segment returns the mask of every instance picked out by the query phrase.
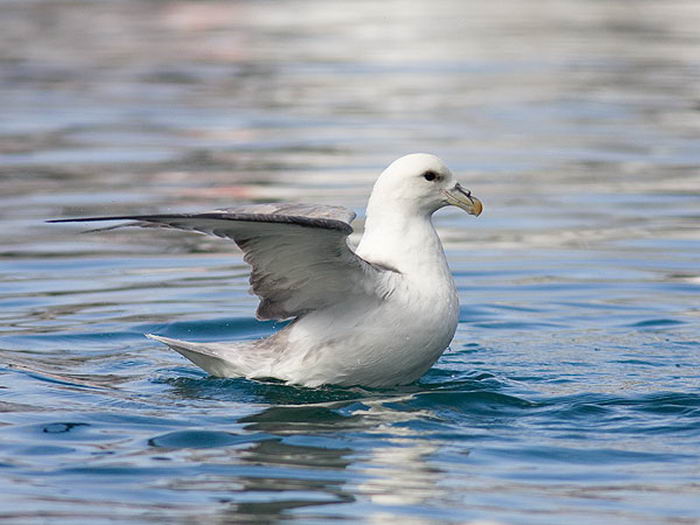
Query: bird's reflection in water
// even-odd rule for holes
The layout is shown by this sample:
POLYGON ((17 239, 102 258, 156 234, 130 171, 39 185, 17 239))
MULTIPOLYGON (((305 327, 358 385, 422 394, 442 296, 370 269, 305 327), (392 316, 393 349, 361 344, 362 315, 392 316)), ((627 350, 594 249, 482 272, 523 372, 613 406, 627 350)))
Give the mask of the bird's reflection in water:
POLYGON ((271 436, 239 452, 235 460, 243 469, 242 474, 232 481, 236 491, 219 500, 230 504, 222 509, 221 521, 235 523, 249 520, 270 522, 282 519, 295 509, 353 502, 355 498, 347 488, 350 477, 347 470, 351 465, 354 452, 351 446, 345 446, 334 436, 340 430, 355 426, 356 416, 344 417, 328 407, 315 405, 302 406, 274 406, 240 419, 245 431, 253 434, 271 436))
POLYGON ((221 502, 230 502, 230 505, 222 509, 222 514, 232 521, 250 519, 275 521, 282 518, 292 509, 350 502, 354 501, 354 496, 344 488, 346 484, 345 476, 342 472, 351 462, 347 457, 352 453, 352 449, 336 449, 313 446, 292 445, 273 439, 257 443, 238 458, 245 464, 252 464, 251 474, 238 477, 235 481, 236 489, 230 498, 222 498, 221 502))
MULTIPOLYGON (((437 496, 441 471, 430 464, 430 457, 440 448, 405 424, 421 415, 386 407, 385 402, 397 397, 356 401, 345 401, 297 406, 274 406, 240 419, 247 431, 275 436, 257 443, 240 454, 237 460, 260 470, 255 474, 237 479, 239 497, 232 498, 231 505, 225 512, 228 520, 255 519, 273 520, 284 518, 293 508, 295 517, 322 518, 324 511, 321 506, 332 504, 351 504, 363 500, 376 506, 419 505, 437 496)), ((380 512, 367 517, 370 521, 383 522, 385 515, 380 512)))
POLYGON ((440 442, 424 435, 410 423, 434 416, 428 411, 419 409, 405 410, 407 405, 401 402, 410 402, 417 394, 409 394, 390 400, 380 400, 368 403, 367 419, 375 423, 370 432, 382 437, 371 449, 367 450, 361 461, 354 466, 361 480, 354 488, 353 492, 365 495, 372 504, 374 512, 366 517, 368 522, 375 523, 394 522, 396 515, 391 511, 391 507, 411 505, 418 507, 438 498, 442 494, 439 484, 443 476, 442 471, 430 458, 440 450, 440 442), (402 404, 403 410, 395 408, 396 403, 402 404), (387 512, 381 511, 382 507, 387 507, 387 512))
POLYGON ((246 445, 190 453, 199 455, 197 461, 225 463, 228 468, 214 479, 195 481, 199 488, 216 493, 218 501, 225 504, 220 510, 222 522, 267 521, 289 518, 318 519, 346 512, 335 506, 343 503, 354 507, 346 510, 352 516, 356 505, 368 504, 379 511, 364 517, 371 522, 383 523, 393 507, 403 505, 426 506, 445 495, 439 484, 444 476, 433 456, 440 451, 442 441, 429 436, 425 423, 440 420, 420 399, 430 393, 430 385, 378 391, 359 389, 309 389, 293 387, 274 382, 268 383, 243 380, 197 379, 179 377, 168 381, 176 395, 198 400, 258 403, 259 409, 232 422, 240 438, 250 437, 246 445))

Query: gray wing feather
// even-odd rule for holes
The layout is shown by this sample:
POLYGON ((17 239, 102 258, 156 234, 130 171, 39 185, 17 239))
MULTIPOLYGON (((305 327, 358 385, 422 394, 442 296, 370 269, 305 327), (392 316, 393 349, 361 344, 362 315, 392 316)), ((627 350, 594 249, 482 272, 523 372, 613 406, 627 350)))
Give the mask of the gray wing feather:
POLYGON ((252 291, 261 298, 256 315, 260 319, 286 319, 325 307, 354 295, 376 296, 381 274, 385 271, 368 263, 354 253, 347 245, 347 237, 352 231, 349 221, 356 216, 353 212, 343 207, 293 204, 263 204, 231 208, 198 214, 175 214, 98 217, 79 219, 62 219, 49 222, 73 222, 119 220, 135 221, 123 226, 165 227, 199 232, 233 240, 244 251, 244 260, 253 267, 250 279, 252 291))
POLYGON ((313 204, 291 203, 265 203, 219 209, 214 211, 237 214, 265 215, 263 216, 275 215, 305 217, 311 219, 325 219, 341 221, 349 224, 355 219, 356 215, 353 211, 341 206, 334 206, 313 204))

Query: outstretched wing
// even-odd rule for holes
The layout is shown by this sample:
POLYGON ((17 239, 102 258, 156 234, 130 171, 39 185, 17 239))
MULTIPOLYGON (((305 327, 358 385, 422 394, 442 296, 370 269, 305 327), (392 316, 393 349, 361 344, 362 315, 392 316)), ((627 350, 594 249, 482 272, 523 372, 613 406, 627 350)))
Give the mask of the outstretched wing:
POLYGON ((261 298, 256 315, 261 320, 282 320, 325 307, 354 295, 381 296, 381 286, 387 270, 372 265, 355 254, 347 245, 347 237, 353 230, 349 223, 356 216, 353 212, 343 207, 293 204, 264 204, 218 210, 206 213, 121 216, 54 220, 48 222, 133 221, 120 226, 165 227, 198 232, 234 240, 244 253, 244 260, 252 266, 250 281, 253 292, 261 298))

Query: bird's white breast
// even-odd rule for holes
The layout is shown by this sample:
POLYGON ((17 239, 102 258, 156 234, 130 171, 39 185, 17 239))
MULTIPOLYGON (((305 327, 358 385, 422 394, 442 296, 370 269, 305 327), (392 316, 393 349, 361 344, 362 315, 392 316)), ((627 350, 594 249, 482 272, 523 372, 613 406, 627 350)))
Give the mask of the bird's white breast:
POLYGON ((278 361, 274 376, 284 375, 291 382, 313 386, 324 384, 381 386, 410 383, 419 378, 437 359, 449 344, 457 326, 459 309, 457 297, 447 265, 421 275, 388 274, 387 278, 392 279, 392 294, 370 306, 365 300, 357 302, 351 298, 330 308, 310 314, 300 319, 289 328, 287 349, 278 361))

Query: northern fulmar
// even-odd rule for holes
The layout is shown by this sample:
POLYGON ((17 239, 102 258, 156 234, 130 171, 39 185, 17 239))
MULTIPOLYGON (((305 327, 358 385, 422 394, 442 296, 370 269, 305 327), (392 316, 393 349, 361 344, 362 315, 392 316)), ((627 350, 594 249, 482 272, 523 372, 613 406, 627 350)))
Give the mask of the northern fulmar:
POLYGON ((167 214, 58 219, 49 222, 132 221, 119 226, 158 226, 198 232, 232 240, 242 249, 245 261, 252 267, 251 290, 261 299, 255 316, 260 320, 291 320, 290 324, 268 337, 254 341, 206 343, 189 342, 151 334, 146 336, 166 344, 215 377, 272 378, 307 387, 324 385, 384 387, 413 383, 427 371, 450 344, 458 324, 459 304, 456 289, 440 240, 430 219, 435 211, 452 204, 477 217, 482 211, 482 203, 456 181, 448 167, 435 155, 418 153, 403 156, 388 166, 377 179, 367 205, 365 231, 355 252, 347 245, 355 212, 339 206, 292 204, 259 204, 192 214, 167 214))

